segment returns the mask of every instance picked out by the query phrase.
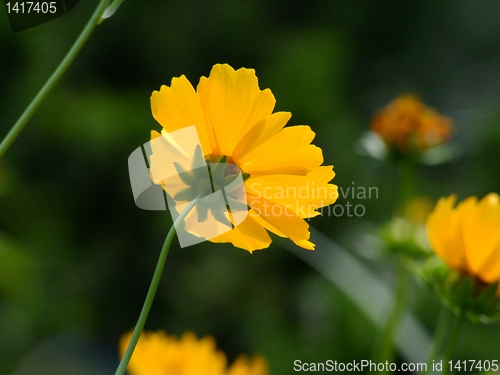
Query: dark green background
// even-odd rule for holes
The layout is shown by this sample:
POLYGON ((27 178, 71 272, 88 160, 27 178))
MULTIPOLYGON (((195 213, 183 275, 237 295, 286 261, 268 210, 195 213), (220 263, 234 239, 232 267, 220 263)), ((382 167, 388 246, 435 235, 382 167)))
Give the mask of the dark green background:
MULTIPOLYGON (((499 164, 500 130, 500 3, 496 1, 456 0, 391 1, 387 0, 311 1, 243 0, 127 1, 112 18, 99 25, 79 56, 0 163, 0 374, 102 374, 115 372, 117 339, 136 322, 160 248, 171 223, 169 213, 142 211, 134 205, 127 169, 127 155, 149 139, 151 129, 161 129, 150 114, 150 93, 183 73, 195 85, 217 62, 256 69, 261 88, 271 88, 277 100, 277 110, 292 111, 291 125, 309 124, 317 134, 314 143, 323 149, 326 164, 334 164, 338 186, 379 187, 379 199, 349 201, 366 206, 364 218, 315 217, 311 223, 355 254, 360 233, 371 232, 394 215, 399 182, 395 167, 355 153, 355 143, 368 128, 372 114, 400 93, 413 92, 457 122, 453 141, 461 147, 462 156, 456 163, 418 169, 415 191, 432 199, 458 192, 459 198, 500 190, 499 164)), ((275 375, 293 374, 293 361, 357 360, 370 358, 377 333, 366 318, 331 283, 277 244, 251 255, 231 246, 206 243, 183 249, 174 245, 146 328, 163 329, 176 334, 192 329, 198 336, 212 334, 232 361, 240 352, 265 354, 275 375)), ((97 1, 85 0, 65 16, 35 28, 12 34, 5 11, 0 11, 0 136, 4 136, 61 60, 92 13, 97 1)), ((500 359, 499 327, 466 325, 455 357, 463 359, 500 359)), ((411 303, 430 330, 440 305, 424 287, 414 284, 411 303)), ((378 252, 365 247, 357 256, 389 282, 393 271, 385 256, 365 257, 378 252)))

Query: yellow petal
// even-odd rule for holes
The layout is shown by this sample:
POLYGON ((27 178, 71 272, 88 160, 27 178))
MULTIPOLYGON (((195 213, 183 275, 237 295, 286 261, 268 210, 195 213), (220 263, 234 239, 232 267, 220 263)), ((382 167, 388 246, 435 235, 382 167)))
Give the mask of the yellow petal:
POLYGON ((249 212, 256 221, 269 231, 283 238, 287 238, 287 236, 272 225, 267 221, 259 216, 254 210, 250 210, 249 212))
POLYGON ((488 257, 487 261, 482 268, 476 271, 477 275, 484 281, 489 283, 493 283, 500 280, 500 243, 497 243, 491 250, 490 256, 488 257))
POLYGON ((230 242, 235 246, 250 251, 262 249, 269 247, 271 240, 268 233, 263 227, 263 226, 256 221, 251 214, 252 210, 251 209, 246 219, 232 230, 209 240, 212 242, 217 243, 225 243, 230 242))
POLYGON ((245 187, 248 192, 257 196, 265 198, 288 208, 300 217, 305 218, 313 217, 320 214, 316 209, 334 203, 338 197, 337 185, 327 184, 335 175, 332 166, 323 166, 316 169, 304 176, 288 175, 269 175, 250 177, 245 183, 245 187))
POLYGON ((243 171, 252 175, 278 174, 305 175, 321 165, 323 161, 323 157, 321 149, 310 144, 315 135, 309 126, 294 126, 292 127, 284 128, 275 135, 254 149, 238 161, 239 166, 243 171))
POLYGON ((270 200, 250 194, 247 194, 248 204, 260 217, 263 221, 265 227, 272 232, 275 227, 278 231, 276 234, 285 236, 292 240, 297 245, 310 250, 314 249, 314 245, 307 240, 310 238, 309 226, 306 222, 291 210, 270 200), (266 225, 267 221, 270 225, 266 225))
POLYGON ((467 250, 467 258, 473 272, 485 281, 489 282, 500 279, 500 199, 498 195, 493 193, 484 197, 464 219, 464 223, 463 227, 464 233, 464 238, 467 250))
MULTIPOLYGON (((164 375, 165 359, 165 349, 168 344, 168 338, 164 332, 160 332, 156 334, 143 333, 141 335, 138 343, 127 368, 128 372, 132 375, 164 375)), ((119 345, 120 357, 122 357, 127 347, 132 335, 132 331, 121 337, 119 345)))
POLYGON ((438 202, 434 210, 429 216, 427 220, 427 227, 428 235, 431 246, 436 254, 446 263, 453 268, 466 271, 469 267, 466 257, 466 252, 463 237, 461 231, 462 219, 465 213, 472 209, 476 201, 474 197, 469 198, 463 202, 454 210, 454 205, 457 197, 453 195, 446 198, 441 198, 438 202))
POLYGON ((267 363, 264 358, 260 357, 260 356, 252 358, 253 359, 249 360, 244 356, 239 356, 231 366, 228 371, 228 375, 268 375, 268 368, 267 363))
MULTIPOLYGON (((271 232, 283 238, 287 238, 288 236, 283 233, 283 232, 279 230, 273 225, 270 222, 256 214, 253 214, 254 219, 259 223, 266 229, 271 232)), ((313 243, 307 240, 299 240, 295 243, 301 247, 308 250, 314 250, 315 246, 313 243)), ((251 211, 249 212, 253 212, 255 211, 251 211)))
POLYGON ((262 93, 258 86, 258 81, 254 70, 242 68, 236 71, 227 64, 217 64, 212 69, 209 77, 201 79, 197 89, 202 106, 207 126, 213 130, 213 135, 216 147, 215 153, 219 155, 231 155, 241 136, 254 125, 246 122, 259 121, 255 118, 264 114, 270 115, 274 106, 274 98, 269 91, 262 93))
POLYGON ((291 113, 287 112, 277 112, 263 119, 254 124, 241 138, 231 155, 234 161, 238 163, 240 159, 254 149, 263 142, 276 134, 284 127, 291 117, 291 113))
POLYGON ((197 375, 221 375, 225 373, 226 361, 225 354, 216 349, 215 341, 211 335, 198 340, 194 334, 189 332, 182 335, 181 342, 180 342, 182 350, 182 371, 177 372, 169 367, 165 367, 164 371, 168 369, 168 373, 176 374, 197 375))
POLYGON ((202 111, 202 107, 197 94, 192 86, 185 76, 177 78, 173 78, 170 87, 162 86, 159 91, 153 91, 151 98, 151 105, 153 116, 162 126, 166 131, 171 132, 183 128, 195 125, 200 139, 201 145, 205 155, 210 154, 213 150, 215 145, 212 134, 207 129, 202 111))
MULTIPOLYGON (((274 96, 270 89, 266 89, 259 92, 259 94, 256 98, 243 126, 240 134, 244 134, 250 129, 257 123, 266 117, 271 116, 276 103, 274 96)), ((257 87, 258 89, 258 84, 256 81, 257 87)), ((252 73, 255 74, 255 72, 252 73)))

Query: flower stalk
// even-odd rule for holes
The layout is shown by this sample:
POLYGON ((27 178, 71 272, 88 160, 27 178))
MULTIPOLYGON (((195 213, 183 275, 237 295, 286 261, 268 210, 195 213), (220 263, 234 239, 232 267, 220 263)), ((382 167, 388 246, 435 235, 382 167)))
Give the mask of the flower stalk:
MULTIPOLYGON (((396 277, 395 296, 393 305, 388 317, 386 325, 381 333, 380 348, 376 351, 375 358, 377 363, 384 363, 387 361, 392 362, 395 354, 394 349, 394 338, 400 325, 401 320, 406 306, 409 283, 409 274, 406 268, 402 257, 398 257, 398 268, 396 277)), ((383 373, 389 374, 388 371, 383 373)))
POLYGON ((439 354, 440 353, 446 339, 447 334, 449 326, 451 321, 451 317, 447 309, 442 306, 436 325, 436 331, 434 335, 434 339, 427 360, 427 369, 424 373, 424 375, 430 374, 432 371, 432 364, 439 354))
POLYGON ((447 344, 444 354, 443 367, 442 375, 447 375, 451 372, 451 367, 448 362, 452 361, 451 360, 457 344, 460 331, 464 321, 463 316, 464 318, 464 311, 462 310, 454 319, 447 344))
POLYGON ((88 22, 68 52, 59 65, 32 101, 24 111, 20 117, 0 144, 0 159, 6 152, 17 138, 33 115, 38 109, 48 95, 56 85, 72 63, 92 33, 108 6, 110 0, 100 0, 98 5, 88 22))
POLYGON ((180 223, 196 204, 200 196, 198 196, 185 208, 173 223, 167 235, 160 253, 158 260, 147 295, 137 322, 126 350, 114 375, 123 375, 133 353, 145 324, 151 308, 163 271, 170 247, 176 232, 176 226, 180 223))

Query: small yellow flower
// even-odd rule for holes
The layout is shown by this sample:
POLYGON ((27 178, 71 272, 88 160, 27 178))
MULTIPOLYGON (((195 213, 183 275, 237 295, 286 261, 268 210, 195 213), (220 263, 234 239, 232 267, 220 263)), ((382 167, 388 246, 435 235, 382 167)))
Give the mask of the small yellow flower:
MULTIPOLYGON (((194 334, 190 332, 184 333, 180 339, 161 331, 156 332, 143 332, 140 338, 127 368, 130 375, 268 375, 267 362, 261 357, 255 357, 250 361, 244 356, 238 357, 232 365, 228 368, 225 354, 221 351, 216 349, 215 341, 212 337, 208 336, 198 340, 194 334)), ((120 358, 124 354, 133 332, 122 335, 119 346, 120 358)))
MULTIPOLYGON (((463 273, 468 274, 484 283, 493 284, 500 281, 500 197, 494 193, 490 193, 479 201, 474 197, 469 197, 454 208, 456 199, 454 195, 439 200, 434 210, 429 216, 427 222, 428 234, 431 246, 436 254, 451 268, 463 273)), ((497 296, 500 296, 500 286, 497 290, 497 296)))
MULTIPOLYGON (((333 166, 322 166, 323 157, 321 149, 310 144, 315 135, 309 126, 284 127, 292 115, 288 112, 274 112, 275 98, 269 89, 260 90, 254 69, 235 69, 226 64, 222 65, 216 64, 207 78, 202 76, 196 90, 185 76, 173 78, 170 87, 162 86, 160 91, 154 91, 151 98, 152 116, 162 125, 164 134, 195 125, 198 134, 204 159, 210 162, 219 160, 236 165, 245 177, 244 185, 248 214, 245 219, 234 228, 209 240, 213 242, 230 242, 235 246, 251 251, 268 247, 272 241, 267 231, 282 237, 288 237, 297 245, 310 250, 314 250, 314 244, 310 242, 309 226, 304 219, 319 215, 316 209, 334 203, 338 197, 337 186, 327 183, 334 177, 333 166)), ((206 211, 215 207, 199 207, 199 216, 206 217, 206 211)), ((194 184, 192 189, 181 193, 188 195, 196 191, 194 184)), ((161 135, 153 130, 152 139, 161 135)), ((152 167, 156 159, 152 157, 152 167)))
POLYGON ((451 135, 453 127, 453 120, 439 114, 432 109, 425 106, 420 99, 412 95, 405 95, 397 98, 386 107, 374 115, 371 125, 371 130, 381 136, 388 146, 393 147, 401 152, 406 153, 412 150, 416 150, 420 152, 424 151, 430 147, 442 144, 448 140, 451 135))

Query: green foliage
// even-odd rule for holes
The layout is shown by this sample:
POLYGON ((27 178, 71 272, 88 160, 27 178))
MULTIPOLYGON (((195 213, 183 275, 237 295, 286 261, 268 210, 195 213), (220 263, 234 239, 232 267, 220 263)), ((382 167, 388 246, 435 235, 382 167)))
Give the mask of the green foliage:
MULTIPOLYGON (((0 163, 0 374, 11 374, 22 368, 53 368, 70 374, 67 358, 79 369, 86 352, 97 362, 88 373, 99 373, 95 368, 113 368, 117 362, 116 346, 119 336, 133 326, 144 298, 161 245, 171 222, 168 212, 143 212, 134 205, 127 168, 128 154, 150 139, 150 131, 161 129, 151 115, 149 100, 152 91, 184 73, 193 84, 217 62, 256 69, 261 88, 271 88, 277 100, 276 110, 292 111, 291 125, 310 124, 317 135, 313 143, 322 148, 326 165, 335 165, 335 183, 344 189, 352 185, 379 188, 377 199, 339 198, 338 203, 364 204, 367 213, 362 218, 332 215, 314 218, 309 223, 349 249, 357 249, 362 232, 392 220, 398 208, 397 197, 401 181, 395 166, 355 153, 354 146, 369 126, 372 114, 401 93, 415 92, 428 104, 456 121, 454 141, 459 144, 463 154, 452 163, 417 168, 413 192, 433 199, 455 193, 461 198, 500 190, 498 163, 500 108, 498 45, 500 41, 500 3, 463 0, 429 0, 407 3, 382 0, 285 2, 277 0, 165 1, 124 1, 115 15, 99 25, 77 59, 0 163), (77 351, 63 357, 43 355, 46 344, 55 342, 50 353, 63 353, 68 342, 76 342, 77 351), (37 367, 29 366, 34 356, 41 364, 37 367)), ((147 327, 178 334, 191 329, 199 336, 213 334, 232 360, 239 354, 258 352, 269 358, 273 375, 290 375, 294 358, 312 361, 369 359, 375 330, 347 297, 341 296, 321 275, 274 243, 270 249, 252 254, 228 246, 206 243, 183 249, 173 247, 147 327)), ((4 11, 0 9, 0 137, 8 130, 58 64, 90 16, 98 1, 81 1, 69 14, 36 28, 12 34, 4 11)), ((500 352, 498 325, 484 330, 469 330, 467 342, 458 344, 457 355, 468 360, 500 352)), ((410 304, 430 327, 437 307, 422 288, 413 288, 410 304)), ((374 259, 372 245, 364 243, 358 254, 364 264, 385 280, 390 280, 393 272, 381 259, 374 259)), ((463 285, 452 277, 446 287, 455 290, 463 285)), ((364 293, 363 282, 355 279, 351 286, 364 293)), ((395 226, 391 235, 404 235, 406 229, 395 226)))
POLYGON ((478 323, 493 323, 500 322, 500 298, 496 295, 498 283, 487 284, 476 278, 449 268, 436 257, 431 257, 415 269, 418 275, 430 285, 432 286, 439 296, 443 304, 450 309, 457 315, 463 315, 468 318, 471 322, 478 323))

